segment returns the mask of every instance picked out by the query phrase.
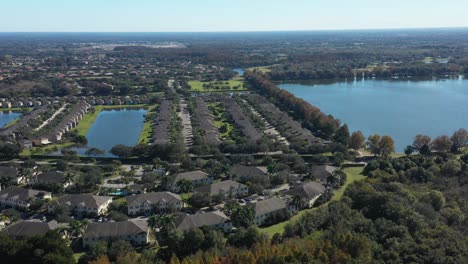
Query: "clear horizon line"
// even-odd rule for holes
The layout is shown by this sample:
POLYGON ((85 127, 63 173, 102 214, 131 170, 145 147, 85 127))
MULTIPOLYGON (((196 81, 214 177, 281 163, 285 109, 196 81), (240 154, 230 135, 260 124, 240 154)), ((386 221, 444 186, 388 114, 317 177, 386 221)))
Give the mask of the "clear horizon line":
POLYGON ((345 28, 323 29, 295 29, 273 30, 236 30, 218 31, 220 30, 213 31, 207 30, 209 31, 0 31, 0 33, 253 33, 286 32, 314 32, 337 31, 376 31, 383 30, 381 31, 402 30, 440 30, 447 29, 445 30, 454 29, 468 29, 468 26, 443 27, 399 27, 391 28, 393 27, 383 28, 345 28))

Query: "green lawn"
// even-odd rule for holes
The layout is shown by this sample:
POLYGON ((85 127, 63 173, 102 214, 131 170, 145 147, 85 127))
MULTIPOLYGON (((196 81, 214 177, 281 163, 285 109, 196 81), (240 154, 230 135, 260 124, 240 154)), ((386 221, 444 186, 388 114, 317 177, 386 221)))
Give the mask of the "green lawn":
POLYGON ((21 151, 20 155, 22 156, 41 155, 52 151, 70 147, 74 145, 74 143, 70 142, 65 142, 67 143, 59 144, 54 144, 43 147, 34 147, 29 149, 25 149, 21 151))
POLYGON ((19 107, 15 108, 1 108, 0 111, 6 111, 21 112, 25 110, 27 110, 27 112, 29 112, 33 110, 35 108, 29 107, 19 107))
POLYGON ((334 197, 333 195, 332 200, 336 201, 341 199, 343 195, 345 190, 349 184, 353 183, 353 182, 362 180, 366 178, 366 176, 362 175, 363 167, 350 167, 352 168, 347 168, 343 170, 346 174, 347 175, 347 179, 344 185, 338 190, 334 192, 334 197))
POLYGON ((9 123, 4 126, 3 128, 7 128, 13 125, 18 122, 21 118, 17 118, 15 119, 9 123))
MULTIPOLYGON (((152 123, 153 125, 154 120, 147 120, 145 123, 140 135, 139 140, 139 144, 148 144, 150 141, 152 137, 153 132, 153 128, 152 123)), ((148 113, 149 113, 157 107, 157 105, 153 105, 148 109, 148 113)))
POLYGON ((191 91, 202 92, 209 92, 230 91, 243 91, 247 90, 242 79, 236 78, 226 81, 220 81, 221 83, 220 84, 216 84, 216 82, 211 82, 193 81, 189 81, 189 85, 191 86, 191 91), (211 84, 215 87, 204 87, 204 85, 209 85, 211 84), (233 88, 235 87, 239 87, 237 89, 233 88), (228 86, 229 88, 226 87, 228 86))
POLYGON ((255 71, 255 70, 259 71, 263 73, 267 73, 272 71, 271 70, 270 66, 263 66, 259 67, 253 67, 246 69, 249 71, 255 71))
POLYGON ((102 110, 120 109, 129 108, 143 108, 148 107, 148 105, 142 104, 138 105, 108 105, 104 106, 100 105, 94 107, 94 112, 92 111, 88 111, 83 118, 79 123, 74 130, 76 130, 77 131, 79 135, 81 135, 85 136, 87 132, 99 114, 102 110))
MULTIPOLYGON (((341 199, 346 188, 350 184, 356 181, 362 180, 367 178, 361 174, 364 168, 360 167, 354 168, 347 168, 343 170, 347 175, 347 180, 345 184, 339 190, 335 191, 333 196, 331 200, 334 201, 341 199)), ((276 233, 283 233, 286 225, 291 222, 296 221, 303 215, 307 212, 314 210, 316 210, 316 208, 309 209, 303 210, 299 212, 288 220, 265 228, 261 228, 261 231, 265 232, 271 237, 276 233)), ((329 203, 327 203, 321 206, 325 206, 329 203)))
POLYGON ((228 140, 230 139, 230 134, 233 129, 234 129, 234 125, 230 123, 227 119, 223 117, 223 113, 226 111, 220 103, 208 103, 208 106, 214 110, 211 112, 215 119, 221 119, 219 120, 214 120, 213 123, 219 130, 223 125, 226 125, 226 131, 221 133, 220 131, 220 138, 224 138, 228 140), (218 112, 218 115, 213 114, 218 112))
POLYGON ((74 253, 74 258, 76 262, 77 264, 78 262, 82 255, 83 255, 87 252, 81 252, 77 253, 74 253))

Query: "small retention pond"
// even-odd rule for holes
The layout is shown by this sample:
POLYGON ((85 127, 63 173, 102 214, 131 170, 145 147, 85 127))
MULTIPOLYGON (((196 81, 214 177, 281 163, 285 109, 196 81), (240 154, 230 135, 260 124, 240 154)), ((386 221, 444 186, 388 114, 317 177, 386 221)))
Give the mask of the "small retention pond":
MULTIPOLYGON (((113 146, 120 144, 128 146, 132 146, 137 145, 144 125, 144 117, 147 112, 147 109, 120 109, 118 110, 102 110, 98 115, 96 119, 89 129, 86 135, 88 142, 88 146, 77 148, 73 148, 70 150, 75 150, 80 156, 87 156, 86 151, 90 148, 96 148, 106 152, 103 154, 94 156, 101 157, 116 157, 109 153, 113 146)), ((50 153, 53 155, 60 154, 60 150, 59 152, 50 153)))
POLYGON ((21 113, 17 112, 7 111, 0 111, 0 128, 1 128, 10 123, 21 116, 21 113))

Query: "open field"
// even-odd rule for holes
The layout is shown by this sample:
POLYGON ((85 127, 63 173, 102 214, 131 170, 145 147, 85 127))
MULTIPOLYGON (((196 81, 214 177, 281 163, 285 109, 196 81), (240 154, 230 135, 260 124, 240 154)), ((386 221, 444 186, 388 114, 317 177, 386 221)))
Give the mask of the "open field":
MULTIPOLYGON (((333 196, 331 200, 336 201, 341 199, 346 188, 353 182, 362 180, 366 178, 365 176, 361 175, 363 168, 361 167, 355 167, 351 168, 347 168, 343 170, 347 175, 347 179, 345 184, 338 190, 335 191, 333 196)), ((317 208, 312 208, 310 209, 303 210, 286 221, 265 228, 261 228, 261 231, 265 232, 271 237, 277 233, 283 233, 286 225, 291 222, 296 221, 303 215, 307 212, 314 210, 317 208)), ((329 203, 327 203, 321 206, 325 206, 329 203)))
POLYGON ((208 103, 208 106, 212 114, 214 119, 213 124, 217 127, 219 132, 220 132, 220 139, 230 140, 230 136, 231 132, 234 128, 234 125, 227 120, 223 114, 226 111, 220 103, 208 103))
POLYGON ((232 91, 244 91, 248 89, 244 86, 243 80, 238 78, 237 78, 226 81, 215 81, 211 82, 193 81, 189 81, 189 85, 191 86, 191 91, 198 92, 209 92, 232 91))
POLYGON ((271 72, 271 68, 270 67, 272 66, 261 66, 259 67, 253 67, 246 69, 249 71, 255 71, 255 70, 259 71, 263 73, 266 73, 271 72))

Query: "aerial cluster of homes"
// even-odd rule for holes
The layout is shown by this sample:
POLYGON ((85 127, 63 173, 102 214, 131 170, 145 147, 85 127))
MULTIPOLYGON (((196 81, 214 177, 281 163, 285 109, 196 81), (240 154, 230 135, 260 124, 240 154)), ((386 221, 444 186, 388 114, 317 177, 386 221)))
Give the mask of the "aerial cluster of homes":
MULTIPOLYGON (((36 173, 27 180, 19 176, 15 168, 7 167, 0 167, 0 177, 8 175, 16 186, 10 186, 0 191, 0 206, 4 208, 11 207, 27 212, 35 200, 47 200, 47 212, 52 213, 59 208, 67 207, 74 217, 91 219, 82 236, 83 245, 87 246, 92 243, 100 240, 123 239, 137 245, 142 245, 150 242, 150 231, 146 217, 155 214, 161 214, 174 213, 176 229, 182 231, 207 226, 228 233, 233 230, 233 225, 228 211, 225 210, 225 201, 235 201, 241 206, 247 206, 251 207, 255 215, 253 222, 259 226, 272 224, 294 214, 299 210, 312 207, 315 201, 326 191, 325 180, 328 176, 332 175, 336 168, 329 166, 319 166, 314 169, 318 181, 298 182, 292 185, 287 184, 281 188, 273 190, 266 190, 260 195, 249 195, 249 186, 230 179, 216 180, 205 172, 200 170, 183 172, 173 175, 172 182, 167 191, 147 192, 145 188, 140 188, 139 191, 124 197, 127 215, 131 219, 122 222, 104 221, 95 221, 100 217, 105 217, 115 197, 90 194, 64 194, 59 196, 47 191, 43 191, 44 186, 58 185, 65 189, 74 183, 67 182, 65 173, 54 171, 36 173), (187 206, 181 195, 179 181, 190 181, 193 186, 192 194, 202 193, 212 197, 217 196, 222 198, 217 204, 195 211, 187 206), (301 205, 295 204, 293 199, 298 196, 305 202, 301 205)), ((39 220, 27 219, 8 225, 2 232, 14 237, 25 237, 43 234, 64 225, 53 221, 48 222, 39 220)), ((247 166, 238 164, 233 166, 229 172, 237 178, 255 176, 268 177, 265 167, 247 166)))
POLYGON ((24 97, 16 98, 0 98, 0 108, 28 108, 39 107, 45 105, 64 103, 75 103, 79 101, 84 101, 91 105, 124 105, 145 104, 149 103, 149 98, 145 95, 129 95, 125 96, 78 96, 56 97, 38 97, 36 98, 32 97, 22 98, 24 97))
MULTIPOLYGON (((46 78, 66 78, 70 79, 81 78, 112 78, 116 76, 155 76, 172 75, 176 74, 178 69, 171 67, 167 67, 163 62, 155 63, 144 58, 136 59, 130 62, 124 59, 112 56, 115 51, 109 50, 103 50, 97 53, 95 49, 88 49, 76 46, 77 47, 69 47, 74 53, 74 58, 73 65, 63 65, 59 67, 50 64, 47 60, 42 57, 26 56, 8 56, 8 60, 0 61, 0 80, 11 78, 30 73, 39 73, 46 78), (106 52, 107 56, 103 56, 106 52)), ((224 70, 224 67, 198 64, 193 64, 189 62, 183 62, 178 65, 179 69, 184 69, 189 73, 199 74, 203 73, 207 74, 214 73, 224 70)))

